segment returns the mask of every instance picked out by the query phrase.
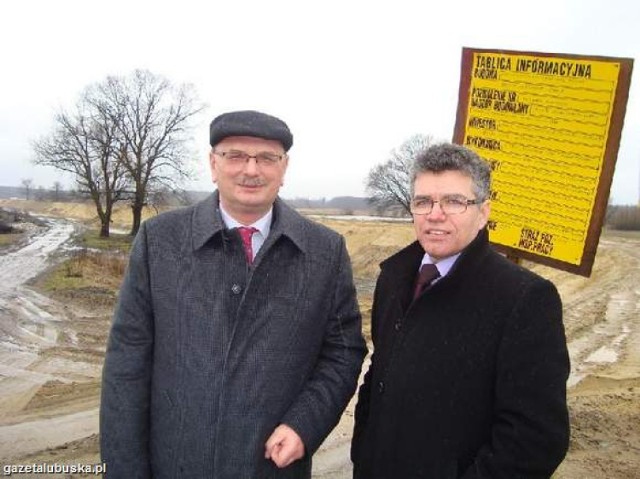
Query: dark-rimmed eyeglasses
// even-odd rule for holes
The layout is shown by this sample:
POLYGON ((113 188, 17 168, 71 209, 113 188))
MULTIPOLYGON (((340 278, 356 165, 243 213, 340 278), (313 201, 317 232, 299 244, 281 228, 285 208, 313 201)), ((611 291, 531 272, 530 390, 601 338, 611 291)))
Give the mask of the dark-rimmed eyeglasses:
POLYGON ((410 210, 412 214, 421 215, 425 215, 432 212, 435 204, 438 203, 443 213, 449 215, 464 213, 469 205, 478 204, 482 203, 483 201, 476 199, 469 199, 461 195, 448 195, 436 200, 427 196, 417 196, 412 199, 410 205, 410 210))
POLYGON ((268 152, 259 152, 254 155, 251 155, 244 151, 238 150, 218 151, 214 150, 213 153, 223 157, 230 165, 239 166, 248 163, 251 158, 255 159, 257 165, 266 166, 273 166, 282 160, 287 155, 268 152))

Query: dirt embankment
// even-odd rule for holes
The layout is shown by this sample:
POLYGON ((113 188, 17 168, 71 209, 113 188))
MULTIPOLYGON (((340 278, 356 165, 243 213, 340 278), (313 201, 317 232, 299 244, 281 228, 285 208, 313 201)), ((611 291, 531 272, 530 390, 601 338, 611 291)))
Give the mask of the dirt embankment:
MULTIPOLYGON (((74 295, 66 295, 59 301, 45 297, 23 284, 9 289, 11 278, 2 277, 6 294, 0 298, 0 384, 0 463, 64 462, 98 463, 97 419, 100 374, 110 319, 110 301, 94 299, 102 290, 84 290, 74 295)), ((558 479, 604 478, 609 479, 640 477, 640 286, 640 235, 626 237, 607 234, 601 241, 591 279, 532 264, 527 265, 557 284, 564 303, 566 328, 572 362, 572 372, 568 397, 571 412, 572 434, 569 454, 554 477, 558 479)), ((413 239, 411 225, 394 223, 325 221, 328 225, 345 235, 357 279, 360 302, 367 322, 379 262, 413 239)), ((314 458, 314 478, 350 478, 348 453, 353 417, 353 400, 338 425, 314 458)), ((8 254, 0 255, 0 271, 4 270, 8 254)), ((13 270, 16 278, 25 276, 17 265, 13 270)), ((24 264, 36 264, 40 260, 29 257, 24 264)), ((81 474, 71 477, 95 477, 81 474)))

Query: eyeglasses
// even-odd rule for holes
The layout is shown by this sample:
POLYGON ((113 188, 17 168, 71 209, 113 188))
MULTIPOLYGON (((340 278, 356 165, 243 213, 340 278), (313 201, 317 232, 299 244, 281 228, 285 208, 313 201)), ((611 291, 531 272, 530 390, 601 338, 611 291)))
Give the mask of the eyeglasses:
POLYGON ((443 213, 449 215, 464 213, 467 209, 468 205, 479 204, 484 202, 478 199, 468 199, 461 195, 447 195, 449 196, 444 196, 439 200, 435 200, 429 197, 423 197, 421 196, 413 198, 410 204, 410 210, 412 214, 421 215, 426 215, 431 213, 434 207, 435 203, 439 203, 443 213))
POLYGON ((231 165, 236 166, 240 166, 248 163, 251 158, 255 159, 257 165, 264 166, 273 166, 279 162, 286 155, 282 154, 278 154, 270 152, 261 152, 251 155, 246 152, 240 150, 218 151, 214 150, 214 154, 217 154, 224 158, 231 165))

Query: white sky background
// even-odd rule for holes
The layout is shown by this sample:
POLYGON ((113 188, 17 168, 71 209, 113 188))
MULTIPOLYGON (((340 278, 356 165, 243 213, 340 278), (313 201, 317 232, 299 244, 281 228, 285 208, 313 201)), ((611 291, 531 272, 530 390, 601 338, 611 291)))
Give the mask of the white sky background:
POLYGON ((281 195, 287 198, 315 198, 347 195, 364 196, 364 179, 372 166, 387 159, 390 151, 415 133, 429 134, 440 140, 452 139, 458 95, 462 47, 624 57, 636 59, 611 195, 616 204, 631 204, 639 202, 640 158, 640 30, 640 4, 637 0, 469 1, 333 1, 160 1, 112 0, 105 2, 78 0, 23 0, 3 3, 0 14, 0 185, 19 185, 23 178, 33 178, 35 186, 51 187, 55 180, 71 186, 72 177, 32 164, 31 141, 51 131, 53 115, 58 108, 71 108, 83 88, 110 75, 126 75, 140 67, 165 76, 173 83, 194 83, 201 100, 210 106, 197 120, 193 131, 200 180, 186 186, 190 189, 213 190, 207 163, 209 122, 215 115, 229 110, 256 109, 279 116, 288 123, 294 135, 290 166, 281 195))

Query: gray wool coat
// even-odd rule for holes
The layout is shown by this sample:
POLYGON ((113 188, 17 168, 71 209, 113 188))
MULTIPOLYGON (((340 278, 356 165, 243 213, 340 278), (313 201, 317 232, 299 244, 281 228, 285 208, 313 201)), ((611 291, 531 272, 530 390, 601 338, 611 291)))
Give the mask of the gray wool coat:
POLYGON ((111 329, 104 367, 100 419, 102 460, 107 464, 107 478, 310 478, 311 456, 338 421, 355 388, 366 349, 361 333, 361 324, 350 263, 342 236, 306 219, 277 199, 274 205, 274 219, 269 235, 251 267, 247 265, 238 232, 226 229, 219 213, 217 192, 195 206, 162 214, 143 224, 135 240, 111 329), (306 456, 283 470, 264 458, 264 444, 274 429, 283 422, 293 428, 304 441, 306 456))

